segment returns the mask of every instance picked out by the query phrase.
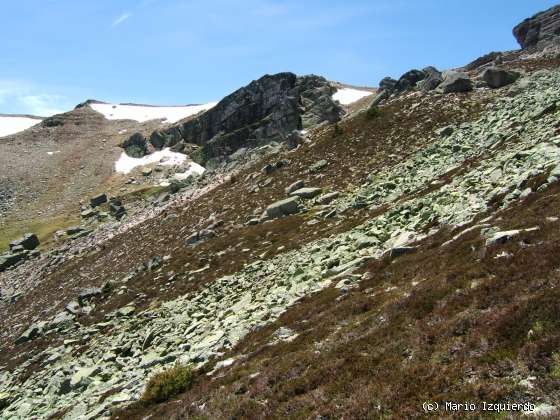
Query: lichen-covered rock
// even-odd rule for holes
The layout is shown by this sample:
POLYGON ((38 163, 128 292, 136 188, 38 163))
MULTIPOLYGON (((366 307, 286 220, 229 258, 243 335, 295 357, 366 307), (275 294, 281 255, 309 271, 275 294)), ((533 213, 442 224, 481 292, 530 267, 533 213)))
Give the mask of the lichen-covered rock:
POLYGON ((446 71, 443 76, 443 80, 439 86, 439 90, 440 88, 443 93, 450 93, 467 92, 472 90, 473 86, 472 82, 470 78, 466 73, 454 71, 446 71))
POLYGON ((516 72, 511 71, 498 67, 492 66, 484 70, 481 77, 487 84, 491 88, 499 88, 510 84, 515 82, 519 78, 520 74, 516 72))
POLYGON ((266 208, 262 215, 261 219, 265 220, 269 219, 273 219, 288 215, 297 213, 299 210, 299 202, 300 198, 298 196, 294 196, 287 199, 281 200, 271 204, 266 208))

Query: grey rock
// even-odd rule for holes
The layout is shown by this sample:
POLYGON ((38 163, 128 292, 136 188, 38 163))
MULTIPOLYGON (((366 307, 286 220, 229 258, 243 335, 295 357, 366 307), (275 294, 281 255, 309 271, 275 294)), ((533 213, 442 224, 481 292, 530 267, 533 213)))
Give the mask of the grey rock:
POLYGON ((92 380, 92 379, 100 370, 100 366, 93 366, 91 367, 85 367, 81 368, 71 377, 70 382, 70 387, 73 389, 84 387, 88 385, 92 380))
POLYGON ((390 258, 396 258, 406 254, 408 254, 416 252, 416 247, 405 246, 401 246, 399 247, 395 247, 390 250, 389 253, 390 258))
POLYGON ((485 69, 481 76, 483 80, 487 83, 489 87, 494 88, 499 88, 510 84, 515 82, 519 78, 520 74, 516 72, 506 70, 502 68, 496 67, 490 67, 485 69))
POLYGON ((452 71, 448 71, 444 73, 443 80, 439 86, 439 90, 440 88, 443 93, 450 93, 467 92, 473 90, 473 85, 471 80, 467 74, 462 72, 452 71))
POLYGON ((450 135, 454 132, 454 130, 453 126, 446 126, 436 131, 436 134, 441 137, 447 137, 450 135))
POLYGON ((120 316, 126 317, 130 316, 134 313, 136 309, 135 306, 131 305, 124 306, 126 307, 121 308, 117 311, 117 315, 120 316))
POLYGON ((71 236, 81 232, 85 230, 85 228, 81 226, 73 226, 66 229, 66 234, 69 236, 71 236))
POLYGON ((47 322, 40 322, 30 326, 15 342, 16 345, 24 343, 30 341, 39 336, 43 334, 47 322))
POLYGON ((294 191, 299 189, 303 188, 305 184, 303 180, 298 180, 289 185, 285 190, 286 194, 288 195, 294 191))
POLYGON ((33 233, 26 233, 23 237, 10 243, 10 249, 14 249, 12 248, 19 246, 23 247, 23 249, 28 250, 32 250, 38 247, 40 244, 38 237, 33 233))
POLYGON ((85 219, 93 217, 99 213, 95 210, 90 208, 85 210, 80 213, 80 216, 85 219))
POLYGON ((502 244, 512 239, 520 234, 520 230, 512 230, 508 231, 502 231, 494 233, 491 237, 486 240, 486 246, 493 246, 498 244, 502 244))
POLYGON ((77 301, 71 301, 65 306, 65 310, 69 313, 73 315, 75 315, 79 314, 81 310, 80 305, 77 301))
POLYGON ((155 270, 161 266, 163 261, 162 257, 158 256, 156 256, 144 262, 143 265, 146 269, 151 271, 155 270))
POLYGON ((322 189, 320 188, 309 187, 306 187, 299 189, 290 193, 290 196, 295 196, 299 197, 303 199, 311 199, 315 197, 316 197, 322 193, 322 189))
POLYGON ((398 81, 390 77, 384 77, 379 83, 379 89, 391 93, 394 91, 397 85, 398 81))
POLYGON ((271 204, 266 208, 261 217, 261 219, 273 219, 292 214, 299 212, 299 202, 300 198, 296 196, 287 199, 281 200, 271 204))
POLYGON ((101 193, 103 194, 100 194, 91 198, 90 200, 90 204, 92 208, 100 205, 107 202, 108 200, 107 194, 105 193, 101 193))
POLYGON ((312 172, 317 172, 319 171, 328 165, 328 163, 327 161, 323 159, 316 162, 309 167, 309 171, 312 172))
POLYGON ((319 197, 317 200, 318 203, 321 204, 325 205, 330 203, 334 200, 338 198, 340 194, 338 191, 332 191, 334 192, 327 193, 319 197))
POLYGON ((93 297, 100 295, 101 295, 102 292, 100 288, 94 287, 90 287, 85 289, 84 289, 79 293, 78 297, 78 301, 80 305, 82 305, 93 297))
POLYGON ((288 150, 292 150, 296 148, 306 140, 299 130, 294 130, 287 136, 286 141, 286 145, 288 149, 288 150))
POLYGON ((424 72, 416 69, 413 69, 403 74, 399 79, 396 85, 394 90, 397 92, 401 92, 412 89, 412 88, 416 87, 417 83, 422 80, 425 79, 426 75, 424 72))
POLYGON ((23 250, 23 251, 15 253, 0 255, 0 272, 4 271, 8 268, 14 266, 20 262, 26 260, 30 255, 27 250, 23 250))
POLYGON ((13 397, 9 394, 6 392, 0 392, 0 410, 1 410, 9 406, 11 403, 13 399, 13 397))
POLYGON ((425 77, 417 83, 417 87, 424 92, 427 92, 436 89, 440 85, 443 80, 442 73, 432 66, 430 66, 423 69, 422 71, 425 75, 425 77))

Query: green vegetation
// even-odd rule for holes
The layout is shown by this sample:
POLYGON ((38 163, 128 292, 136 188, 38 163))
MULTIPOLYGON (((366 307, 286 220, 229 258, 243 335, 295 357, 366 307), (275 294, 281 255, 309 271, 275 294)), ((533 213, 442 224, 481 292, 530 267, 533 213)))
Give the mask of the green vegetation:
POLYGON ((550 371, 552 377, 556 379, 560 379, 560 352, 554 352, 552 355, 552 363, 550 371))
POLYGON ((178 364, 171 368, 158 373, 151 377, 148 382, 145 390, 141 398, 144 403, 152 404, 159 403, 169 400, 172 397, 188 389, 192 386, 193 379, 193 375, 191 367, 178 364))
POLYGON ((61 216, 48 219, 41 219, 17 221, 12 223, 8 222, 4 227, 0 227, 0 251, 8 248, 11 241, 16 239, 28 232, 32 232, 37 235, 42 245, 52 240, 53 235, 56 231, 64 229, 76 224, 78 219, 65 216, 61 216))
POLYGON ((378 106, 371 106, 373 107, 369 107, 366 112, 366 117, 369 119, 374 119, 380 116, 380 111, 378 106))

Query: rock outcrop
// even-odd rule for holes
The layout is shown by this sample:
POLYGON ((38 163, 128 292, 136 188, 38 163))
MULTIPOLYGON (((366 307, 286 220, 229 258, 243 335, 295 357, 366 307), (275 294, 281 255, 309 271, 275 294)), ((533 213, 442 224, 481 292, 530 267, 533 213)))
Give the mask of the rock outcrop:
MULTIPOLYGON (((151 145, 157 149, 167 147, 190 146, 194 151, 193 159, 202 163, 214 158, 220 159, 232 154, 242 148, 260 146, 274 141, 283 143, 294 130, 301 130, 326 121, 337 122, 345 111, 331 99, 336 90, 326 79, 313 75, 299 77, 292 73, 286 73, 266 75, 222 99, 216 106, 199 116, 166 129, 153 132, 150 138, 151 145)), ((136 141, 130 143, 137 145, 136 141)))
POLYGON ((546 46, 547 43, 558 41, 560 33, 560 6, 555 6, 547 10, 539 13, 530 18, 524 20, 513 29, 513 34, 520 45, 522 49, 538 46, 546 46))

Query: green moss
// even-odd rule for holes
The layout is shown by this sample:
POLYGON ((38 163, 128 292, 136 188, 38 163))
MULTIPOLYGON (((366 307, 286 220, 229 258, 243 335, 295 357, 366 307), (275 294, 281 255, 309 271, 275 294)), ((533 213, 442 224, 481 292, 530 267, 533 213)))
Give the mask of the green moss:
POLYGON ((180 364, 177 364, 171 368, 158 373, 152 376, 147 383, 146 388, 141 398, 144 403, 151 404, 164 402, 176 395, 187 390, 192 386, 193 378, 192 370, 189 366, 185 366, 180 364))

